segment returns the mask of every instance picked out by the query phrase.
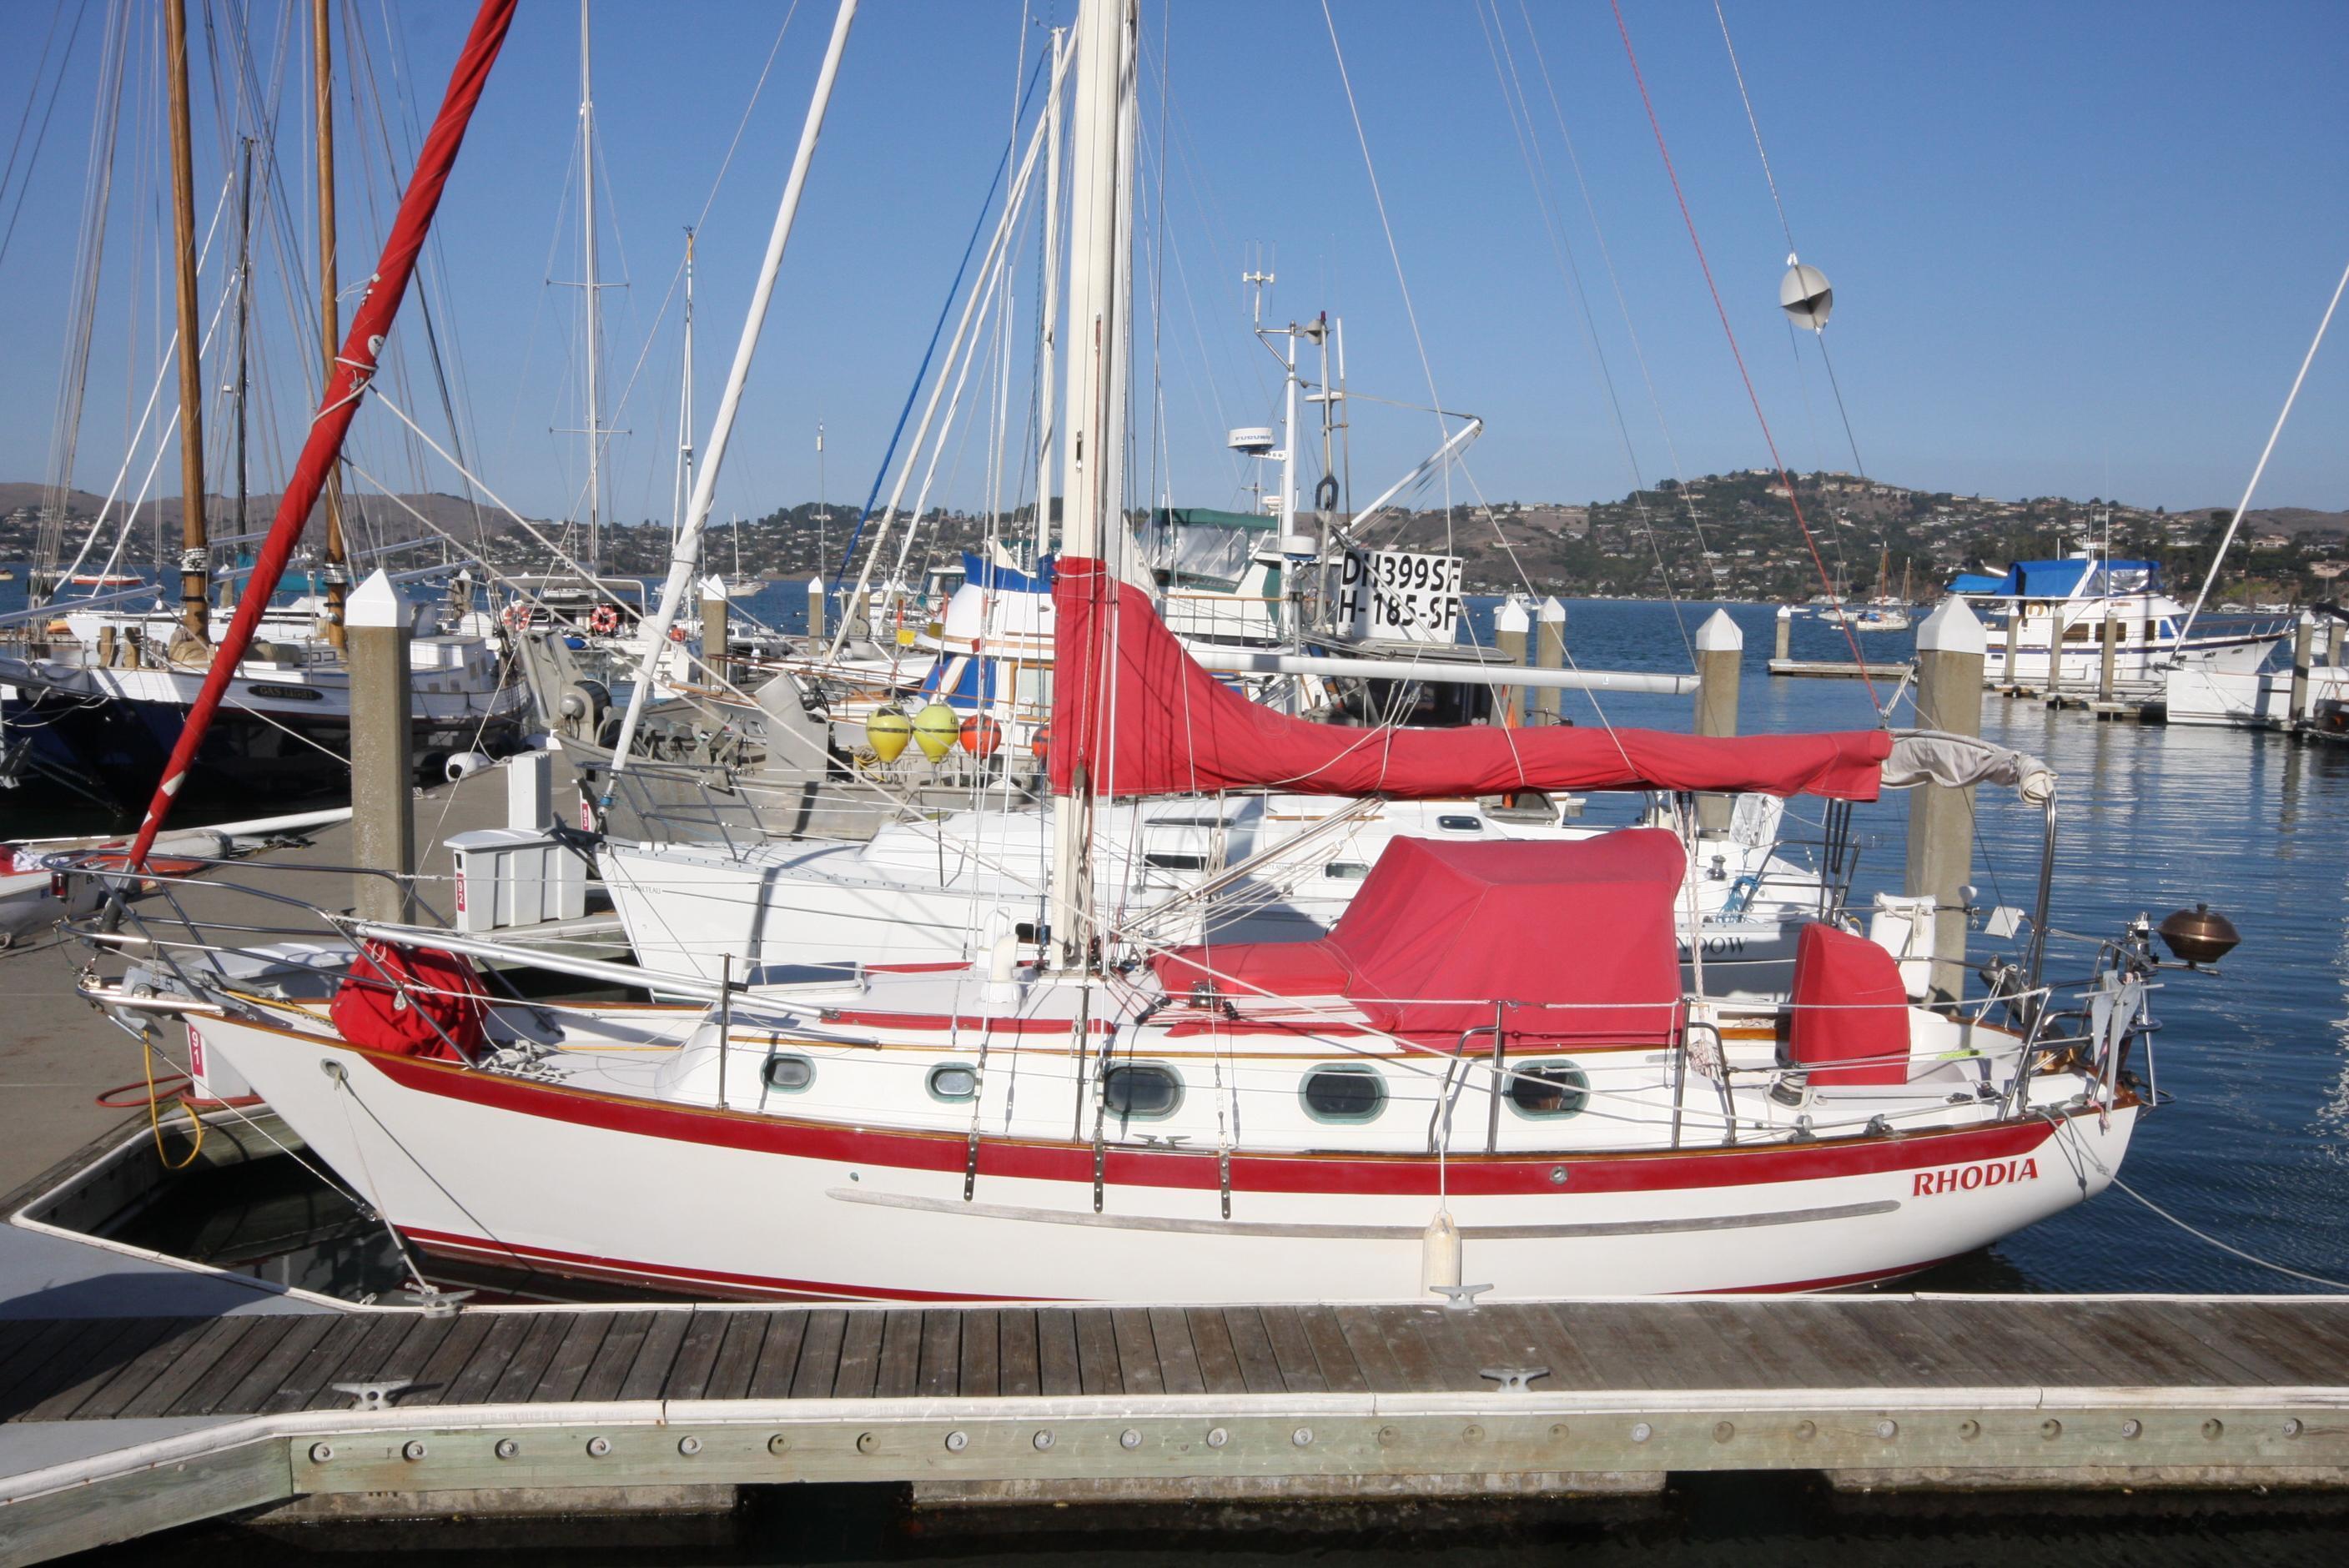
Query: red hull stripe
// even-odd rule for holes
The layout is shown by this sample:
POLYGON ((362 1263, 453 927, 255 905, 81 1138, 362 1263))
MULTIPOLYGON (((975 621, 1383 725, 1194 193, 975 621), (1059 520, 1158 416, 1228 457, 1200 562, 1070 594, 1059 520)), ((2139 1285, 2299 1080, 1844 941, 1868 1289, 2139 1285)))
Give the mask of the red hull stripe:
POLYGON ((653 1287, 701 1296, 781 1297, 818 1300, 872 1300, 996 1302, 1026 1298, 825 1283, 620 1260, 556 1249, 518 1245, 403 1225, 400 1233, 427 1253, 466 1257, 511 1268, 520 1266, 573 1277, 587 1277, 653 1287))
MULTIPOLYGON (((1460 1195, 1568 1194, 1668 1191, 1769 1184, 1935 1168, 2025 1156, 2053 1134, 2048 1119, 1996 1126, 1796 1144, 1732 1147, 1692 1152, 1485 1156, 1454 1154, 1448 1160, 1448 1191, 1460 1195)), ((551 1120, 672 1141, 869 1167, 961 1172, 969 1150, 966 1133, 875 1130, 705 1108, 681 1107, 504 1077, 441 1062, 368 1051, 364 1057, 392 1081, 409 1089, 551 1120)), ((1432 1196, 1438 1191, 1435 1161, 1423 1155, 1233 1155, 1229 1164, 1235 1191, 1432 1196)), ((1092 1184, 1095 1177, 1092 1146, 995 1139, 979 1144, 978 1175, 1092 1184)), ((1219 1184, 1217 1151, 1112 1150, 1101 1175, 1109 1186, 1216 1191, 1219 1184)))

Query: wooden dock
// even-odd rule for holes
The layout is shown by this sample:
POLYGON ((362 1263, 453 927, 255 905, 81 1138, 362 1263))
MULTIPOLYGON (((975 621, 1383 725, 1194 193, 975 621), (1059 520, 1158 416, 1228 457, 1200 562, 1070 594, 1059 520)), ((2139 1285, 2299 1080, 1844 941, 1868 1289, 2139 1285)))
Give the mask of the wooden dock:
POLYGON ((1656 1489, 1671 1470, 1803 1470, 1868 1487, 2338 1486, 2349 1480, 2349 1301, 2322 1298, 1871 1296, 1437 1305, 481 1308, 433 1316, 408 1308, 284 1317, 31 1319, 0 1326, 0 1561, 30 1562, 222 1514, 364 1494, 404 1500, 407 1511, 487 1513, 577 1495, 666 1497, 802 1482, 908 1482, 931 1501, 1578 1494, 1656 1489))
POLYGON ((1773 658, 1768 661, 1767 671, 1773 676, 1797 678, 1840 678, 1900 681, 1914 674, 1914 665, 1909 663, 1855 663, 1847 661, 1820 661, 1773 658))

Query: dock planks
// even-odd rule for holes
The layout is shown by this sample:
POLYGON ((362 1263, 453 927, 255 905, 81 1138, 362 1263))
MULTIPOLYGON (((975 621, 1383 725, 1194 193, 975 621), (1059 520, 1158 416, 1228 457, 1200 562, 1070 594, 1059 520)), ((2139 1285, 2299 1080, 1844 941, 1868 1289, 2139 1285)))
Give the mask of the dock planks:
POLYGON ((1672 1303, 1498 1304, 1466 1311, 1413 1305, 1150 1307, 719 1307, 473 1310, 445 1319, 395 1313, 343 1317, 121 1318, 13 1324, 0 1338, 0 1421, 332 1410, 349 1403, 337 1383, 407 1382, 400 1406, 630 1400, 1070 1398, 1477 1392, 1493 1388, 1486 1367, 1547 1367, 1543 1390, 1695 1391, 2023 1387, 2224 1388, 2349 1387, 2349 1301, 2305 1300, 1823 1297, 1672 1303))

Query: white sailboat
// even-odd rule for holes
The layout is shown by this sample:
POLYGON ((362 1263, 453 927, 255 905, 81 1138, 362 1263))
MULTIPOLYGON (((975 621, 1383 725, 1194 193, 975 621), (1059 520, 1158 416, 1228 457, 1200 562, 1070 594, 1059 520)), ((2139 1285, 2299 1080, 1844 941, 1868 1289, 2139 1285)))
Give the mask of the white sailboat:
MULTIPOLYGON (((1980 1245, 2095 1193, 2113 1178, 2138 1117, 2151 955, 2142 931, 2106 945, 2085 995, 2058 1004, 2030 958, 1985 997, 1929 1008, 1904 936, 1880 944, 1823 923, 1805 927, 1787 999, 1739 1003, 1684 986, 1674 944, 1691 840, 1655 827, 1538 846, 1393 840, 1325 940, 1164 946, 1134 938, 1091 872, 1123 799, 1219 796, 1300 777, 1326 795, 1422 799, 1540 789, 1701 789, 1871 799, 1884 784, 2012 782, 2044 800, 2054 783, 2028 759, 1943 738, 1863 734, 1714 740, 1630 730, 1338 730, 1249 706, 1195 665, 1100 552, 1119 542, 1135 0, 1086 0, 1080 19, 1070 337, 1103 346, 1067 365, 1066 537, 1056 597, 1052 837, 1044 925, 1001 935, 982 962, 748 987, 563 958, 544 965, 608 984, 629 976, 687 1000, 650 1005, 492 1000, 459 954, 504 954, 500 945, 414 928, 345 922, 347 945, 262 947, 178 978, 153 969, 88 986, 95 1001, 137 1020, 183 1009, 194 1029, 425 1253, 712 1294, 936 1299, 1365 1300, 1489 1287, 1497 1297, 1816 1287, 1896 1275, 1980 1245)), ((854 3, 844 1, 685 539, 693 547, 854 3)), ((673 621, 696 564, 674 569, 655 624, 673 621)))

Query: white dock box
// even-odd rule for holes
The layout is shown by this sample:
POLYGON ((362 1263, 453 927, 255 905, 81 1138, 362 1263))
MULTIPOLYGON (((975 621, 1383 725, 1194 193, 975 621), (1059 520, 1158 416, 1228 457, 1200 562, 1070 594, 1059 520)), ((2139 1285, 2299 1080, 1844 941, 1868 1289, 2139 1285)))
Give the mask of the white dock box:
POLYGON ((454 861, 455 930, 473 934, 583 916, 585 910, 585 879, 584 865, 574 852, 540 833, 513 829, 483 829, 451 835, 447 841, 454 861))

